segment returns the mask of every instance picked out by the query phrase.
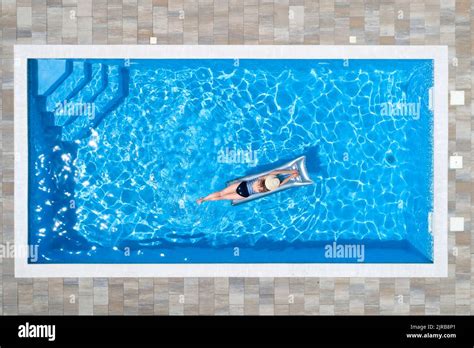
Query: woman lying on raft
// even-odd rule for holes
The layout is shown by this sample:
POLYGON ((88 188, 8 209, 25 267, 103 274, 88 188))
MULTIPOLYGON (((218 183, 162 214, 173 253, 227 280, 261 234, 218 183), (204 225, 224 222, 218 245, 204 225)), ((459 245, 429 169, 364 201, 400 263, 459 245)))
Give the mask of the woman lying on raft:
POLYGON ((205 201, 234 200, 239 200, 250 196, 257 193, 261 193, 275 190, 279 187, 284 185, 293 178, 296 178, 299 174, 297 170, 276 170, 264 176, 247 181, 243 181, 232 184, 220 191, 212 193, 205 197, 197 200, 197 204, 200 204, 205 201), (290 175, 281 181, 276 175, 290 175))

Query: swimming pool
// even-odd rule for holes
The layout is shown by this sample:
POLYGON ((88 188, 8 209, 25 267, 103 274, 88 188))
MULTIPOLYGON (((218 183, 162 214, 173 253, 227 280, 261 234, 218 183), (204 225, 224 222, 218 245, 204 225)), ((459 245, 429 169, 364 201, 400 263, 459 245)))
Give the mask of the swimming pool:
POLYGON ((343 56, 309 57, 307 53, 296 57, 250 57, 246 54, 204 57, 195 56, 150 58, 126 54, 100 57, 64 54, 66 49, 50 57, 29 57, 25 62, 27 75, 28 207, 27 244, 38 247, 26 262, 30 266, 102 264, 117 265, 205 266, 210 265, 309 265, 326 264, 359 267, 375 264, 431 266, 435 264, 436 239, 432 221, 436 217, 435 198, 436 125, 434 88, 437 82, 435 57, 400 58, 343 56), (268 169, 305 154, 313 185, 292 189, 234 207, 228 202, 195 203, 196 199, 223 188, 227 180, 268 169))

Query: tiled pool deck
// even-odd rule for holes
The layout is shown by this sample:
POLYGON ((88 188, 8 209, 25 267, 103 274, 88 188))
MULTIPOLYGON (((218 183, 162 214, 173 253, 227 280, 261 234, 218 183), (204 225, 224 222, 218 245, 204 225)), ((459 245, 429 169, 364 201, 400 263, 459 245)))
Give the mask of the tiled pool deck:
POLYGON ((399 1, 324 1, 294 0, 276 1, 254 0, 127 0, 123 1, 105 0, 62 0, 1 0, 1 119, 0 244, 13 243, 13 169, 16 158, 13 147, 13 92, 13 44, 150 44, 150 37, 155 37, 158 44, 341 44, 449 45, 449 90, 464 90, 465 104, 449 107, 449 154, 463 155, 463 169, 449 170, 449 217, 464 217, 464 231, 449 232, 449 278, 167 278, 56 278, 14 279, 13 258, 0 258, 0 314, 474 314, 474 285, 470 271, 474 264, 471 249, 471 196, 473 192, 471 173, 472 152, 471 129, 471 86, 474 80, 473 61, 474 1, 403 0, 399 1))

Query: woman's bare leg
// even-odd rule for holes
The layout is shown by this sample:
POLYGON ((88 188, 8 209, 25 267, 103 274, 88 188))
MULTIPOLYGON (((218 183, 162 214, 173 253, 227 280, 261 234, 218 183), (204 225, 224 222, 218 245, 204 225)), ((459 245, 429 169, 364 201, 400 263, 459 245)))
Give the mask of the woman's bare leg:
POLYGON ((208 199, 206 198, 202 200, 211 201, 230 200, 238 200, 243 198, 243 197, 236 193, 227 193, 229 194, 219 195, 221 196, 213 197, 208 199))
POLYGON ((222 192, 223 191, 218 191, 213 193, 212 193, 205 197, 201 198, 197 200, 197 203, 200 204, 204 201, 214 200, 214 198, 219 198, 222 192))
POLYGON ((218 191, 216 192, 215 192, 203 198, 203 200, 209 200, 213 198, 221 196, 222 192, 223 191, 218 191))
POLYGON ((198 199, 196 203, 200 204, 204 201, 215 201, 225 199, 239 199, 237 198, 221 198, 223 197, 230 194, 234 194, 238 197, 242 198, 241 196, 236 193, 236 189, 240 183, 240 182, 231 185, 220 191, 215 192, 203 198, 198 199))
POLYGON ((236 193, 229 193, 220 197, 221 200, 239 200, 245 198, 236 193))

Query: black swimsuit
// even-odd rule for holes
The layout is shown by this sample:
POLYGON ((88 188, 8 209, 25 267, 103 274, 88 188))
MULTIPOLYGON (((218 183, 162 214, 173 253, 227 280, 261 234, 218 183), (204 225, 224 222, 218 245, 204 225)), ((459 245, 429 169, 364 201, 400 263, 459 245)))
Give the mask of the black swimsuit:
POLYGON ((236 189, 236 193, 245 198, 249 197, 250 195, 247 187, 247 183, 246 181, 242 181, 238 186, 236 189))

